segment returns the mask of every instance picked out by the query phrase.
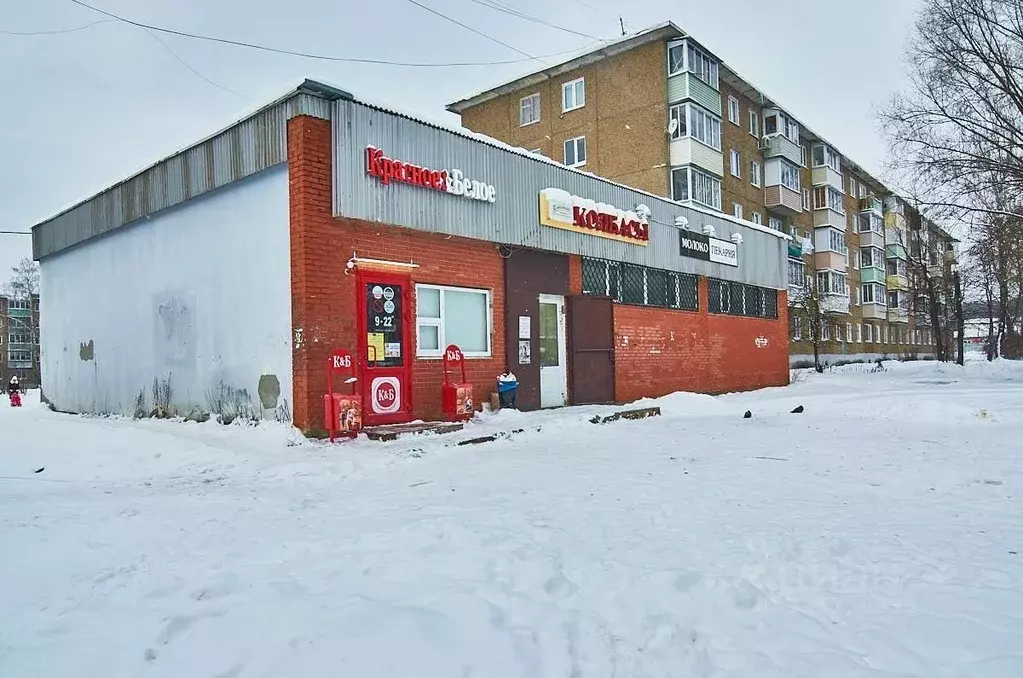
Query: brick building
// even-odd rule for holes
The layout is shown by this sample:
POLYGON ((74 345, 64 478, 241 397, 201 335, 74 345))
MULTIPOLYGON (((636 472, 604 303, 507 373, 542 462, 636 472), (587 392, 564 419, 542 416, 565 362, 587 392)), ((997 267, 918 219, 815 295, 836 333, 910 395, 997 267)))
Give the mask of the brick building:
MULTIPOLYGON (((33 245, 42 276, 44 395, 60 410, 129 413, 163 398, 172 411, 237 411, 290 420, 303 429, 321 428, 328 359, 337 348, 354 354, 367 425, 440 418, 445 347, 455 343, 466 357, 467 376, 486 400, 501 372, 510 368, 520 380, 519 405, 525 409, 582 403, 621 402, 683 389, 715 393, 788 383, 786 251, 789 235, 695 205, 687 206, 464 131, 449 129, 356 100, 349 93, 310 82, 207 139, 33 228, 33 245), (98 291, 122 289, 116 298, 98 291)), ((599 133, 599 120, 563 132, 599 133)))
POLYGON ((0 388, 5 388, 12 376, 17 376, 22 384, 27 387, 36 387, 40 384, 39 343, 39 300, 38 295, 31 300, 15 299, 5 296, 0 296, 0 388))
POLYGON ((669 22, 603 46, 591 52, 448 105, 467 128, 678 201, 720 211, 791 235, 789 274, 790 332, 793 365, 806 362, 814 351, 807 330, 804 296, 810 290, 826 314, 825 335, 818 347, 827 362, 932 353, 932 334, 908 301, 904 261, 884 223, 900 217, 893 211, 904 202, 847 156, 730 67, 692 36, 669 22))

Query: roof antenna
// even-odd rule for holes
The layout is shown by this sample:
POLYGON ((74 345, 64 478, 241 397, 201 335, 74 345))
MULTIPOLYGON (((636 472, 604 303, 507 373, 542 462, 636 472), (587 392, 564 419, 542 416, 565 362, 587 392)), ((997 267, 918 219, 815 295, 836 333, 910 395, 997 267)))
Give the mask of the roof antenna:
POLYGON ((626 36, 626 31, 625 31, 623 18, 620 15, 619 19, 622 36, 626 36))

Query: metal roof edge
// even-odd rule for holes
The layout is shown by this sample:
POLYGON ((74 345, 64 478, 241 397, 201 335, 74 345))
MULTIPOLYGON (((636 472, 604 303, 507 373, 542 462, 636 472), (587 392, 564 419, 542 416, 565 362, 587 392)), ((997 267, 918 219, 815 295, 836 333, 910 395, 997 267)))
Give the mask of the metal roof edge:
POLYGON ((563 73, 634 49, 664 37, 687 37, 686 33, 671 21, 665 21, 619 39, 605 42, 605 44, 547 68, 532 72, 492 88, 446 105, 445 110, 458 114, 466 109, 545 80, 563 73))
POLYGON ((300 83, 287 89, 285 93, 239 117, 229 124, 198 140, 189 144, 130 174, 123 179, 108 186, 34 224, 31 228, 32 231, 53 221, 79 207, 149 171, 160 166, 190 150, 203 144, 225 133, 260 114, 300 95, 314 96, 332 101, 343 99, 351 100, 353 96, 347 92, 314 80, 306 79, 300 83))

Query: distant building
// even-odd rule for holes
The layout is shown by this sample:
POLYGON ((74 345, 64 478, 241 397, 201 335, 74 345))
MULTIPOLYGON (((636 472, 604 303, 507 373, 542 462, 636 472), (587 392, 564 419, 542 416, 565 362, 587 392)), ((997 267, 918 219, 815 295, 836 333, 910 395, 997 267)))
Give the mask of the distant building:
POLYGON ((17 375, 24 385, 37 386, 40 382, 39 343, 39 298, 36 294, 31 301, 0 296, 0 381, 5 387, 13 375, 17 375))

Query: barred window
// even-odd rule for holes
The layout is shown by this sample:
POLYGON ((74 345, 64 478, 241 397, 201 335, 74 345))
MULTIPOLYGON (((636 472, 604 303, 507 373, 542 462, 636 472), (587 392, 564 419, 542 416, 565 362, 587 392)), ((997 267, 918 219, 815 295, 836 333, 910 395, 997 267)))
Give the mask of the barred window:
POLYGON ((621 303, 691 310, 698 310, 698 289, 697 276, 635 265, 589 258, 582 258, 583 293, 587 294, 606 295, 621 303))
POLYGON ((708 282, 709 300, 709 309, 711 313, 717 313, 734 315, 767 318, 778 318, 777 292, 773 289, 710 278, 708 282))

